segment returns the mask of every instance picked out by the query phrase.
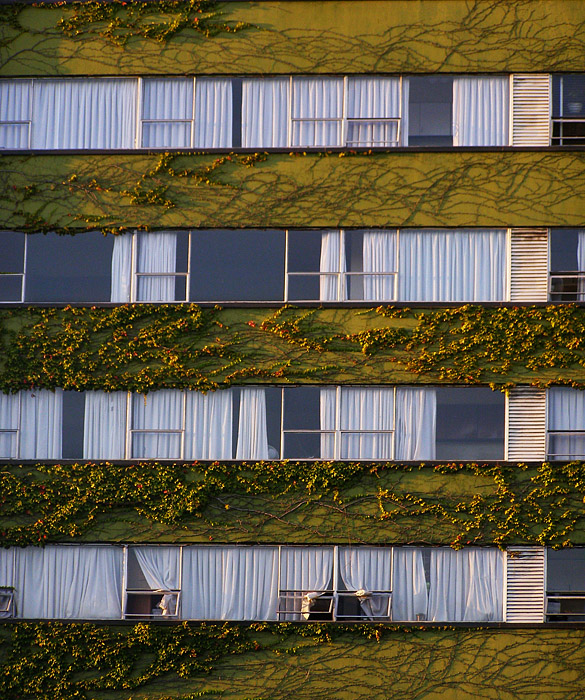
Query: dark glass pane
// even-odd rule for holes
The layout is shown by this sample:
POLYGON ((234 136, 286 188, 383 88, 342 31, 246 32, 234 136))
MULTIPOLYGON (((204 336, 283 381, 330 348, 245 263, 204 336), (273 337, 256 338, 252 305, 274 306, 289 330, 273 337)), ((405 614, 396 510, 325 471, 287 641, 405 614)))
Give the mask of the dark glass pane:
POLYGON ((577 259, 578 229, 552 229, 550 233, 550 258, 551 272, 574 272, 579 270, 577 259))
POLYGON ((127 566, 127 581, 126 585, 127 589, 136 590, 151 590, 151 586, 148 583, 139 564, 133 547, 128 547, 127 566))
POLYGON ((363 231, 345 231, 346 264, 348 271, 357 272, 361 272, 363 269, 363 231))
POLYGON ((453 81, 451 77, 437 76, 414 76, 409 78, 409 146, 452 146, 452 105, 453 81))
POLYGON ((547 592, 552 593, 575 592, 585 592, 585 548, 555 550, 547 549, 547 592))
POLYGON ((318 272, 320 269, 321 245, 321 232, 315 231, 289 231, 288 236, 288 272, 318 272))
POLYGON ((66 391, 63 394, 63 417, 62 440, 62 457, 65 459, 83 459, 83 454, 84 421, 85 401, 85 396, 84 392, 66 391))
POLYGON ((25 296, 26 301, 69 302, 106 302, 110 300, 111 292, 111 262, 114 236, 103 236, 100 232, 79 233, 74 236, 60 236, 53 234, 29 236, 27 252, 27 272, 25 296))
POLYGON ((24 258, 25 234, 17 232, 0 232, 0 274, 9 273, 24 273, 24 258))
POLYGON ((562 116, 567 117, 585 117, 585 75, 565 75, 561 77, 560 93, 562 116))
POLYGON ((277 301, 284 299, 284 248, 285 236, 283 231, 267 230, 218 230, 214 231, 196 231, 192 233, 190 300, 197 301, 277 301))
POLYGON ((320 459, 321 455, 321 435, 318 433, 285 433, 284 438, 284 459, 320 459))
POLYGON ((441 387, 436 389, 437 395, 436 440, 436 459, 504 459, 505 399, 504 394, 485 388, 445 388, 441 387))
POLYGON ((266 401, 267 432, 269 447, 269 459, 278 459, 280 455, 281 410, 281 404, 282 390, 277 387, 265 387, 266 401))
MULTIPOLYGON (((288 280, 288 301, 314 301, 320 299, 320 275, 289 275, 288 280)), ((337 277, 332 275, 330 279, 337 279, 337 277)))
POLYGON ((17 302, 21 301, 22 287, 22 275, 4 275, 0 274, 0 301, 12 301, 17 302))
POLYGON ((185 231, 179 231, 177 234, 177 249, 176 272, 188 272, 189 247, 189 233, 185 231))
POLYGON ((284 389, 284 430, 320 430, 320 397, 321 389, 318 387, 293 387, 284 389))

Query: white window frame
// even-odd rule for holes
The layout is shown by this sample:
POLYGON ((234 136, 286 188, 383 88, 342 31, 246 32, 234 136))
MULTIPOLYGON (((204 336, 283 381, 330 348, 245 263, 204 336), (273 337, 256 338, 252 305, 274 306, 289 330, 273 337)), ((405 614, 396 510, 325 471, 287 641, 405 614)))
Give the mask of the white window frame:
POLYGON ((140 243, 140 237, 149 234, 144 232, 136 231, 131 234, 132 238, 131 269, 130 303, 188 303, 190 299, 191 256, 191 246, 192 242, 191 229, 177 231, 178 236, 186 235, 187 239, 187 272, 159 273, 143 273, 138 270, 138 247, 140 243), (172 278, 176 280, 183 277, 185 281, 185 298, 158 302, 153 302, 138 299, 139 281, 140 278, 172 278))
POLYGON ((131 460, 150 460, 155 459, 158 461, 180 461, 184 459, 185 437, 186 401, 186 391, 170 389, 180 393, 182 406, 181 427, 176 429, 139 429, 133 428, 134 413, 132 407, 134 397, 140 397, 140 394, 132 392, 127 392, 126 417, 126 445, 125 447, 126 459, 131 460), (169 436, 176 435, 180 435, 180 452, 178 457, 162 457, 158 456, 152 457, 133 457, 134 435, 165 435, 169 436))
POLYGON ((21 277, 21 291, 19 299, 15 300, 0 299, 0 305, 3 304, 25 303, 25 297, 26 277, 27 263, 28 235, 31 235, 23 232, 13 231, 6 231, 4 232, 0 232, 0 240, 3 233, 19 233, 23 236, 24 244, 23 249, 22 272, 8 273, 0 273, 0 278, 17 277, 21 277))
MULTIPOLYGON (((133 620, 146 619, 151 619, 156 620, 160 619, 181 620, 181 601, 183 566, 183 546, 178 544, 179 552, 179 571, 178 573, 179 585, 178 589, 137 589, 129 588, 128 583, 128 553, 129 547, 139 547, 142 545, 132 545, 124 544, 123 549, 122 578, 122 602, 121 615, 122 619, 129 619, 133 620), (129 594, 133 596, 170 595, 175 596, 175 614, 165 616, 152 613, 148 614, 144 613, 128 613, 127 610, 129 594)), ((178 547, 176 545, 155 545, 149 544, 144 546, 178 547)))
MULTIPOLYGON (((26 150, 31 148, 33 115, 34 95, 34 79, 12 79, 4 78, 3 83, 9 80, 15 82, 28 83, 29 89, 29 108, 28 119, 24 120, 4 120, 0 121, 0 129, 5 126, 27 126, 27 145, 25 148, 13 149, 16 150, 26 150)), ((6 150, 14 150, 6 148, 6 150)), ((2 147, 0 150, 4 150, 2 147)))
POLYGON ((22 400, 21 392, 10 395, 17 398, 18 403, 17 412, 17 425, 13 428, 4 428, 0 426, 0 435, 8 435, 12 436, 11 444, 12 448, 10 457, 2 457, 2 459, 13 460, 20 458, 21 425, 22 419, 22 400))
MULTIPOLYGON (((167 150, 173 146, 146 146, 143 144, 144 134, 144 124, 189 124, 189 143, 187 148, 192 148, 194 143, 196 95, 196 83, 197 79, 194 75, 192 78, 192 92, 191 115, 191 119, 145 119, 142 117, 143 113, 144 91, 144 81, 149 78, 139 78, 137 101, 137 125, 136 148, 146 150, 167 150)), ((160 79, 166 76, 159 76, 153 79, 160 79)), ((176 78, 183 78, 181 75, 176 78)))

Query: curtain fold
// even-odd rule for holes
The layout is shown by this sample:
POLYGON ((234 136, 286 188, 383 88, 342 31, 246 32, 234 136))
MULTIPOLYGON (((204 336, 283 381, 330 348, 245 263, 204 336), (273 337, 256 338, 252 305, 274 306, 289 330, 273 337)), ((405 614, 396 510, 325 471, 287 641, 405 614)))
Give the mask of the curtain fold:
POLYGON ((457 551, 450 549, 438 548, 431 551, 430 583, 428 617, 432 621, 463 621, 486 622, 503 620, 503 558, 501 550, 472 548, 457 551))
POLYGON ((392 620, 401 621, 416 621, 418 616, 426 620, 428 603, 428 594, 422 553, 420 549, 396 547, 394 551, 394 561, 392 583, 392 620))
POLYGON ((104 459, 108 460, 125 459, 127 392, 120 392, 86 391, 85 395, 84 436, 83 455, 84 459, 104 459))
MULTIPOLYGON (((360 547, 358 548, 340 548, 339 553, 340 559, 339 563, 341 577, 348 591, 361 591, 368 593, 375 591, 392 591, 392 548, 386 547, 360 547)), ((391 593, 385 596, 359 596, 360 604, 364 614, 369 618, 379 618, 388 616, 388 610, 391 593)))
POLYGON ((396 458, 406 460, 422 460, 435 459, 436 455, 436 390, 432 388, 416 388, 398 387, 396 394, 396 458))
POLYGON ((180 588, 180 547, 160 547, 139 546, 130 548, 134 555, 149 586, 153 590, 175 590, 180 588))
POLYGON ((372 122, 358 121, 362 119, 401 118, 400 78, 363 76, 358 77, 350 76, 347 80, 347 97, 346 110, 347 122, 346 145, 363 147, 372 146, 398 146, 399 122, 372 122))
POLYGON ((147 273, 148 276, 137 275, 137 301, 172 301, 176 300, 175 287, 175 277, 170 275, 176 272, 177 242, 177 233, 169 231, 154 233, 139 233, 138 239, 137 273, 147 273))
POLYGON ((268 459, 268 447, 266 412, 266 397, 264 389, 256 388, 241 388, 240 393, 240 407, 236 459, 247 460, 263 460, 268 459))
POLYGON ((195 105, 194 148, 221 148, 232 147, 232 84, 231 79, 217 78, 197 78, 195 86, 195 105))
POLYGON ((290 97, 290 80, 286 78, 245 78, 242 82, 242 147, 258 147, 267 148, 286 147, 288 143, 289 107, 290 97))
POLYGON ((151 78, 142 80, 142 119, 146 121, 142 125, 142 148, 187 148, 191 146, 191 131, 193 112, 193 78, 151 78))
POLYGON ((505 146, 509 144, 509 77, 487 77, 457 77, 453 79, 453 146, 505 146))
POLYGON ((327 231, 321 233, 320 273, 337 273, 335 274, 320 274, 320 301, 342 301, 347 299, 347 287, 345 278, 343 274, 346 272, 346 252, 342 245, 343 238, 341 231, 327 231))
MULTIPOLYGON (((363 273, 381 273, 396 272, 396 231, 365 231, 363 235, 362 245, 363 249, 363 273)), ((387 301, 395 299, 395 275, 370 275, 364 274, 363 281, 364 294, 363 299, 369 301, 387 301)))
MULTIPOLYGON (((0 82, 0 122, 28 122, 31 118, 31 80, 6 80, 0 82)), ((25 149, 29 147, 29 134, 30 124, 0 124, 0 148, 13 149, 25 149)))
POLYGON ((183 392, 175 390, 158 390, 150 393, 146 396, 135 394, 131 396, 132 406, 132 430, 145 432, 133 432, 131 443, 131 454, 133 458, 160 459, 182 459, 183 406, 184 396, 183 392))
POLYGON ((20 446, 19 457, 23 459, 60 459, 62 449, 62 416, 63 394, 62 389, 57 389, 53 392, 46 390, 36 390, 29 392, 19 392, 21 397, 20 434, 20 446))
POLYGON ((278 573, 278 547, 184 547, 183 554, 182 618, 187 619, 224 620, 276 620, 278 573))
POLYGON ((186 398, 185 439, 185 459, 232 459, 233 394, 231 390, 223 390, 205 394, 195 391, 188 391, 186 398))
POLYGON ((332 459, 336 458, 335 449, 336 412, 337 396, 337 390, 333 387, 320 388, 320 457, 323 459, 332 459))
POLYGON ((32 149, 130 149, 135 147, 137 79, 101 78, 76 79, 39 79, 34 82, 34 119, 32 127, 32 149))
POLYGON ((119 619, 121 615, 122 548, 113 546, 96 546, 92 545, 74 546, 51 545, 44 548, 27 547, 17 552, 16 574, 15 578, 19 601, 18 616, 25 618, 91 619, 119 619))
MULTIPOLYGON (((319 593, 327 590, 332 583, 333 563, 333 549, 320 547, 282 547, 280 565, 280 591, 299 591, 305 593, 319 593)), ((309 605, 306 610, 301 611, 305 601, 297 600, 295 604, 295 613, 286 616, 286 620, 301 620, 308 612, 309 605)), ((289 598, 288 605, 289 610, 292 602, 289 598)))
POLYGON ((312 78, 300 77, 294 77, 292 84, 292 114, 293 120, 297 119, 306 121, 293 121, 291 140, 291 146, 336 146, 341 145, 341 122, 343 114, 343 78, 319 77, 312 78))
POLYGON ((505 230, 425 230, 400 231, 399 256, 399 300, 405 301, 505 301, 507 273, 507 234, 505 230))
POLYGON ((132 256, 133 234, 122 234, 115 236, 112 254, 111 281, 111 289, 110 302, 127 303, 132 300, 132 256))
POLYGON ((576 389, 563 387, 553 387, 548 390, 548 430, 553 431, 583 431, 583 435, 555 435, 549 437, 549 453, 558 459, 585 458, 585 392, 576 389))

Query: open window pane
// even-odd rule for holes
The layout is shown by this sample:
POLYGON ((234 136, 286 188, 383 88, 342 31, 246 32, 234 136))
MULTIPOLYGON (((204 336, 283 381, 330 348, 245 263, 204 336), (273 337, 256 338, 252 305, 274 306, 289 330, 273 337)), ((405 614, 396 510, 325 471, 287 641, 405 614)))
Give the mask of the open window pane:
POLYGON ((581 301, 585 299, 585 230, 579 229, 552 229, 550 233, 550 298, 554 301, 581 301))

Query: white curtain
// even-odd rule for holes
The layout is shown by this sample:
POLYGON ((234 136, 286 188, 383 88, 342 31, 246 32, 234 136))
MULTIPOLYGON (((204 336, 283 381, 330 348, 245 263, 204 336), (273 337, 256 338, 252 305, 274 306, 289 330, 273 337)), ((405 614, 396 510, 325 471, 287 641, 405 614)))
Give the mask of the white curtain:
MULTIPOLYGON (((365 231, 363 235, 363 273, 381 273, 396 272, 396 231, 365 231)), ((385 301, 396 300, 395 275, 363 275, 363 299, 369 301, 385 301)))
POLYGON ((505 301, 507 270, 507 234, 505 230, 478 230, 468 229, 447 231, 435 230, 405 230, 400 232, 399 255, 399 300, 406 301, 505 301))
POLYGON ((11 459, 18 458, 18 437, 20 406, 20 394, 0 394, 0 458, 5 459, 11 459))
POLYGON ((133 234, 124 234, 115 236, 112 255, 111 280, 111 302, 126 303, 131 301, 132 291, 132 254, 133 234))
POLYGON ((232 141, 232 84, 231 79, 215 78, 197 78, 195 88, 195 109, 194 148, 222 148, 231 147, 232 141))
POLYGON ((184 547, 183 555, 182 618, 187 619, 218 620, 276 620, 278 573, 278 547, 224 547, 184 547))
POLYGON ((575 431, 582 431, 582 435, 563 435, 549 436, 549 453, 558 459, 585 458, 585 392, 572 388, 554 387, 548 390, 548 429, 552 431, 562 430, 575 431))
POLYGON ((341 123, 343 111, 343 79, 326 77, 304 78, 293 78, 292 103, 292 118, 310 121, 293 121, 292 127, 291 146, 341 146, 341 123))
MULTIPOLYGON (((333 549, 324 547, 281 547, 280 574, 280 590, 301 592, 306 594, 325 592, 332 583, 333 563, 333 549)), ((295 608, 295 613, 284 618, 288 621, 303 619, 301 608, 308 615, 310 605, 301 600, 293 601, 290 597, 286 604, 288 609, 295 608)))
POLYGON ((260 388, 242 388, 240 392, 240 406, 238 436, 236 454, 236 459, 247 460, 264 460, 269 458, 268 450, 269 450, 267 434, 266 409, 266 399, 265 390, 260 388))
POLYGON ((188 391, 186 397, 185 442, 185 459, 232 459, 232 455, 233 394, 231 390, 222 390, 205 394, 195 391, 188 391))
POLYGON ((335 440, 336 420, 337 390, 332 387, 320 388, 320 428, 321 432, 320 439, 320 457, 323 459, 335 459, 335 440))
POLYGON ((422 619, 426 619, 428 600, 428 594, 422 554, 421 549, 396 547, 394 551, 394 560, 392 582, 392 619, 398 621, 416 621, 418 615, 422 619))
POLYGON ((346 300, 347 296, 346 282, 343 273, 346 273, 346 257, 345 250, 343 246, 343 238, 341 231, 325 231, 321 235, 320 273, 337 273, 335 274, 320 274, 320 301, 341 301, 346 300))
MULTIPOLYGON (((148 585, 151 590, 175 590, 180 589, 180 560, 181 552, 179 547, 146 547, 133 547, 129 549, 129 556, 133 553, 148 585)), ((169 594, 165 594, 158 605, 162 611, 162 615, 173 615, 177 614, 176 605, 176 596, 169 594)), ((133 589, 132 581, 128 579, 127 588, 133 589)))
POLYGON ((288 122, 290 94, 290 80, 286 78, 245 78, 242 82, 242 148, 263 148, 286 147, 288 143, 288 122))
POLYGON ((155 233, 138 233, 138 250, 137 273, 147 273, 155 276, 145 276, 137 275, 137 301, 174 301, 176 297, 175 292, 175 277, 171 274, 176 272, 177 240, 176 232, 167 231, 155 233))
POLYGON ((359 548, 343 548, 339 550, 339 561, 341 577, 348 591, 355 591, 364 595, 358 596, 364 615, 369 618, 377 618, 389 616, 388 610, 392 587, 392 548, 384 547, 361 547, 359 548), (388 595, 375 596, 369 595, 373 591, 389 591, 388 595))
POLYGON ((121 586, 122 548, 113 546, 62 546, 56 545, 43 548, 28 547, 17 552, 16 580, 18 616, 26 618, 92 619, 113 619, 121 617, 121 586))
MULTIPOLYGON (((585 273, 585 230, 579 230, 577 234, 577 271, 585 273)), ((580 278, 577 283, 577 289, 579 293, 578 301, 582 301, 585 300, 585 278, 580 278)))
POLYGON ((132 433, 131 450, 131 457, 143 459, 182 459, 183 408, 184 396, 183 392, 175 390, 161 390, 152 392, 145 396, 137 394, 132 394, 132 427, 134 431, 146 431, 132 433))
POLYGON ((37 390, 30 392, 20 392, 21 399, 20 434, 20 447, 19 458, 24 459, 61 459, 62 441, 62 413, 63 395, 62 390, 58 389, 53 392, 46 390, 37 390))
MULTIPOLYGON (((31 80, 7 80, 0 82, 0 122, 28 122, 31 118, 31 80)), ((0 124, 0 148, 13 149, 26 149, 29 145, 29 131, 30 127, 28 123, 22 124, 0 124)))
POLYGON ((509 144, 509 77, 456 77, 453 81, 453 146, 505 146, 509 144))
POLYGON ((436 391, 432 388, 409 388, 401 387, 397 389, 396 400, 396 459, 411 460, 424 460, 435 459, 436 455, 436 391))
POLYGON ((193 78, 152 78, 142 80, 142 120, 142 147, 149 148, 187 148, 191 146, 191 131, 193 111, 193 78))
POLYGON ((503 556, 501 550, 472 548, 457 551, 450 549, 438 548, 432 550, 431 555, 428 619, 432 621, 457 621, 484 622, 499 621, 503 619, 503 556))
POLYGON ((126 420, 127 396, 126 392, 85 391, 84 440, 83 455, 84 459, 99 459, 112 460, 125 459, 126 420))
POLYGON ((346 110, 347 122, 346 145, 363 147, 370 146, 399 146, 398 140, 399 130, 398 122, 375 122, 353 121, 359 119, 392 118, 400 118, 400 78, 363 76, 365 77, 349 77, 347 81, 347 101, 346 110))
POLYGON ((382 433, 378 434, 374 431, 394 431, 394 390, 390 388, 365 388, 341 387, 341 451, 340 455, 341 459, 393 459, 393 433, 382 433), (369 431, 361 434, 350 431, 369 431))
POLYGON ((38 79, 34 83, 32 147, 38 149, 129 149, 135 147, 137 79, 109 79, 91 78, 87 79, 38 79))

